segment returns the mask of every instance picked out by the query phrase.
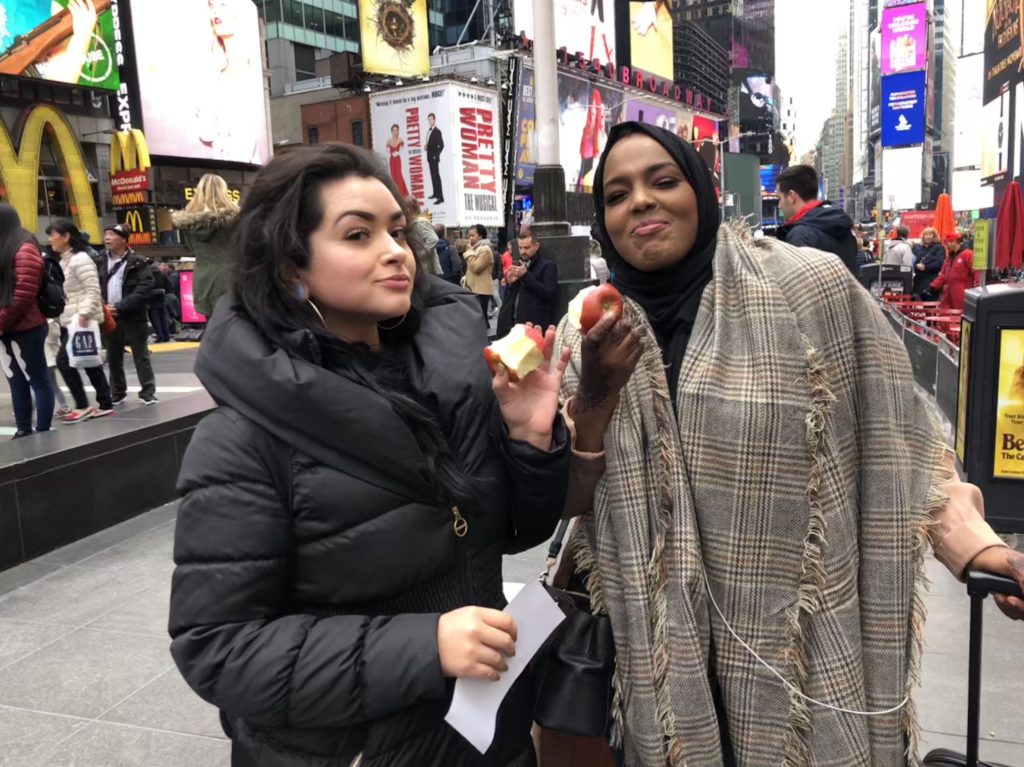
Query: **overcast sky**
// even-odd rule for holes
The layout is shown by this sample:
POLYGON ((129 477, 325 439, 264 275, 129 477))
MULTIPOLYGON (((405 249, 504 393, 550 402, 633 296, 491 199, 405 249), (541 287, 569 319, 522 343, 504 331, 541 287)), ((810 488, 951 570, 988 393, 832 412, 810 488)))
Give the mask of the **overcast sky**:
POLYGON ((834 106, 837 43, 842 23, 847 19, 848 7, 846 0, 776 0, 776 75, 785 101, 792 96, 797 110, 795 161, 807 151, 814 148, 825 120, 829 117, 834 106))

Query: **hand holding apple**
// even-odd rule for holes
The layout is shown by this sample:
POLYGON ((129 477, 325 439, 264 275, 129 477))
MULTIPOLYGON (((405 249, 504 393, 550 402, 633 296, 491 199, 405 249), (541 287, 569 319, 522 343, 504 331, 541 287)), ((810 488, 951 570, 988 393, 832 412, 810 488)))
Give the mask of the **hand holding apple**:
POLYGON ((589 333, 604 315, 609 312, 617 319, 621 316, 623 309, 623 302, 622 297, 618 290, 609 282, 601 285, 584 289, 570 302, 568 309, 568 315, 570 323, 585 334, 589 333))
POLYGON ((557 362, 552 364, 555 330, 552 325, 544 334, 539 327, 528 324, 518 326, 507 336, 489 347, 484 353, 493 374, 492 385, 511 438, 531 444, 541 450, 550 450, 553 426, 560 406, 559 395, 562 377, 569 361, 570 349, 563 350, 557 362), (540 365, 533 364, 537 361, 536 352, 539 348, 540 365))

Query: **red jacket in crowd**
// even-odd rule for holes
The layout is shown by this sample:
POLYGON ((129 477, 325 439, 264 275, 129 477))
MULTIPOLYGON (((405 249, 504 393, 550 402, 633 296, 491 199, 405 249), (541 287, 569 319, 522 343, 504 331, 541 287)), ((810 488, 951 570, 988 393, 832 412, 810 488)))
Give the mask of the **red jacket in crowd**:
POLYGON ((931 288, 936 291, 943 290, 939 307, 947 309, 963 310, 965 301, 965 291, 977 286, 977 277, 973 267, 973 250, 964 248, 946 259, 938 276, 932 283, 931 288))
POLYGON ((15 278, 12 305, 0 308, 0 333, 19 332, 28 331, 45 324, 46 320, 38 306, 38 297, 45 267, 40 253, 34 244, 26 242, 19 248, 14 261, 15 278))

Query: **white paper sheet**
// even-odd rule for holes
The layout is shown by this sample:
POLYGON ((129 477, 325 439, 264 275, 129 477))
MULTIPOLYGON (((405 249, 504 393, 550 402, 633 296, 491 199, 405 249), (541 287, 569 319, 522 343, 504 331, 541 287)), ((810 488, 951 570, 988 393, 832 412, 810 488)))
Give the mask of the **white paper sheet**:
POLYGON ((500 705, 513 684, 552 632, 566 617, 539 581, 532 581, 523 588, 504 610, 512 616, 518 629, 515 657, 507 659, 508 670, 495 682, 472 678, 461 678, 457 680, 450 709, 445 720, 483 754, 487 751, 494 739, 497 713, 500 705))

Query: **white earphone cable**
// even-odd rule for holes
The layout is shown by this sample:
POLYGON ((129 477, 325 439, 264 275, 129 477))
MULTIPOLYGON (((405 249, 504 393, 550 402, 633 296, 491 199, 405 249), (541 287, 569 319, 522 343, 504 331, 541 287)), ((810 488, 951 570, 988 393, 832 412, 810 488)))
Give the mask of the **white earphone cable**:
POLYGON ((910 700, 909 695, 900 703, 892 708, 880 711, 861 711, 843 708, 813 699, 806 695, 787 680, 773 667, 767 662, 748 644, 740 637, 728 622, 713 595, 705 567, 703 573, 706 590, 709 598, 714 609, 726 628, 736 641, 752 655, 756 660, 781 681, 784 686, 800 698, 812 704, 841 713, 862 716, 880 716, 892 714, 903 708, 910 700))

